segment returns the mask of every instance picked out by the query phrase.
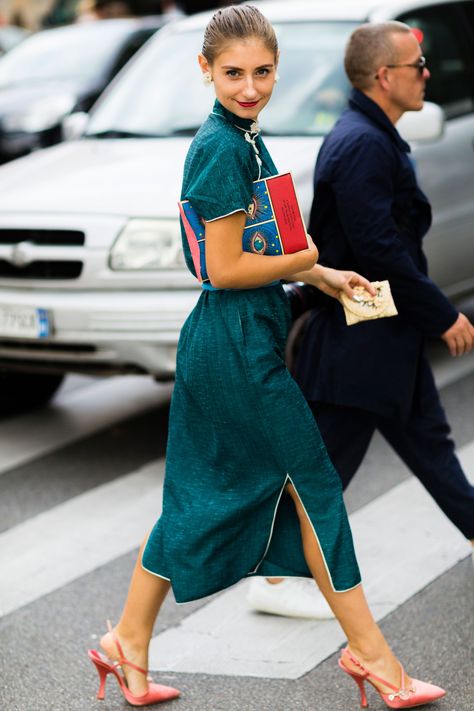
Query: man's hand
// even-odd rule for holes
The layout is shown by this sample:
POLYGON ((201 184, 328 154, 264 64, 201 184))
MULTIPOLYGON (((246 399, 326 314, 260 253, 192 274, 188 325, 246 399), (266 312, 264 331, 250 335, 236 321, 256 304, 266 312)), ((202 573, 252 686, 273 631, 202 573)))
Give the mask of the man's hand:
POLYGON ((459 356, 464 354, 470 352, 474 345, 474 327, 467 317, 460 312, 458 317, 454 324, 445 332, 443 333, 441 337, 446 343, 452 356, 459 356))
POLYGON ((372 296, 376 296, 376 291, 369 281, 355 272, 351 271, 336 270, 326 267, 319 266, 320 272, 317 287, 325 293, 334 298, 339 299, 342 291, 351 298, 354 296, 354 287, 361 286, 365 288, 372 296))

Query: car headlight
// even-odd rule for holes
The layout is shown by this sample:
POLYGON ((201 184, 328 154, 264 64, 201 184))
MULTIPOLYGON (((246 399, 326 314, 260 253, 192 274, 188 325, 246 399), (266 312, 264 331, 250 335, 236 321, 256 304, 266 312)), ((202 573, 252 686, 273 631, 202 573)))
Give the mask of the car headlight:
POLYGON ((19 113, 3 116, 2 125, 5 132, 15 132, 19 131, 27 133, 35 133, 47 130, 57 125, 67 114, 71 112, 76 102, 75 96, 70 95, 61 95, 38 101, 29 106, 27 109, 19 113))
POLYGON ((109 265, 112 270, 154 270, 183 268, 184 264, 182 249, 180 224, 178 219, 140 219, 136 218, 129 221, 111 249, 109 265))

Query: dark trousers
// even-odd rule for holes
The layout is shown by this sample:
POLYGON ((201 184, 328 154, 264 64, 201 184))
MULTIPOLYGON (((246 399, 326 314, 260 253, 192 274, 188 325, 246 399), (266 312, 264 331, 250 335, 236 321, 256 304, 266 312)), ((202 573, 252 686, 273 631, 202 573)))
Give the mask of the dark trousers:
POLYGON ((468 481, 456 456, 454 444, 450 437, 450 430, 429 366, 420 370, 411 414, 407 422, 384 418, 366 410, 316 402, 309 403, 332 461, 341 478, 344 489, 348 485, 364 458, 375 430, 379 431, 406 465, 420 481, 445 514, 468 539, 474 539, 474 488, 468 481))

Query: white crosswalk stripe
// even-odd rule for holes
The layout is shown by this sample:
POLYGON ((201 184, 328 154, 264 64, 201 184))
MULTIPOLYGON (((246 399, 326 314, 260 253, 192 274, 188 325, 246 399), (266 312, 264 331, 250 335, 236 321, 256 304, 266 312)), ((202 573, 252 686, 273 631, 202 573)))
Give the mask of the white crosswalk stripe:
MULTIPOLYGON (((159 459, 135 471, 66 501, 19 524, 0 534, 0 615, 7 615, 135 549, 160 512, 165 459, 159 459)), ((292 679, 301 676, 337 649, 344 638, 336 623, 278 618, 251 613, 245 602, 246 581, 218 596, 196 612, 188 615, 180 625, 163 633, 152 641, 150 668, 185 672, 292 679)), ((381 619, 469 553, 471 548, 439 510, 417 481, 410 478, 354 513, 351 522, 367 594, 376 618, 381 619)), ((148 379, 123 378, 98 382, 64 394, 52 408, 0 423, 0 474, 45 455, 124 419, 166 402, 172 386, 157 386, 148 379)), ((450 384, 474 370, 473 354, 460 365, 461 360, 441 361, 434 367, 438 384, 450 384)), ((474 441, 461 449, 459 453, 467 472, 474 472, 474 441)))
POLYGON ((73 498, 10 529, 0 535, 0 568, 3 581, 0 591, 0 615, 5 615, 64 585, 136 548, 161 511, 162 488, 164 460, 152 463, 135 472, 73 498))
POLYGON ((0 474, 49 453, 122 420, 168 401, 173 386, 154 383, 151 378, 143 378, 128 376, 117 379, 107 379, 59 396, 49 408, 6 420, 0 423, 0 474), (27 431, 28 438, 24 439, 27 431))
MULTIPOLYGON (((179 626, 166 631, 153 640, 150 652, 150 668, 181 672, 294 679, 303 675, 335 651, 344 640, 343 632, 335 621, 314 621, 275 618, 252 613, 245 602, 245 583, 241 583, 184 620, 179 626)), ((380 620, 471 552, 471 546, 440 511, 416 479, 411 478, 349 516, 366 594, 375 618, 380 620)), ((474 472, 474 442, 459 452, 467 471, 474 472)))

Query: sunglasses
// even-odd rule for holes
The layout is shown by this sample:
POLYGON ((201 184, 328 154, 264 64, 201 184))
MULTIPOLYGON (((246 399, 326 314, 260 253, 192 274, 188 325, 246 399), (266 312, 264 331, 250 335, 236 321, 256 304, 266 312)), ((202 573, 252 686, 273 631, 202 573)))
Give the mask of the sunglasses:
POLYGON ((409 67, 417 69, 420 76, 422 76, 425 68, 426 68, 426 59, 424 56, 420 56, 417 62, 405 64, 389 64, 385 66, 388 68, 394 68, 409 67))

